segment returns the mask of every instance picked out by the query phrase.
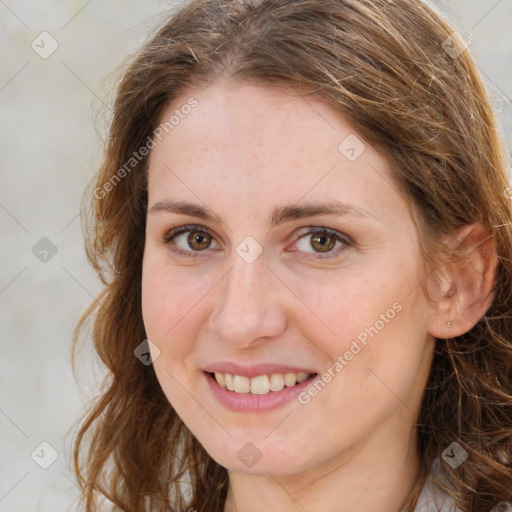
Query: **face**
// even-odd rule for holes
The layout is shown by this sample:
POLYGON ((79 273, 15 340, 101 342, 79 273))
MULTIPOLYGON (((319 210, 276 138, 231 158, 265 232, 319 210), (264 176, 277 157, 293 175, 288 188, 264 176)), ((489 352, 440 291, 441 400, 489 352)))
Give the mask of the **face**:
POLYGON ((204 90, 189 88, 164 112, 163 123, 185 104, 195 104, 156 143, 149 160, 148 209, 142 283, 143 318, 154 358, 154 369, 168 401, 211 456, 227 469, 257 474, 291 475, 348 457, 352 451, 383 443, 391 436, 406 435, 414 424, 431 363, 432 340, 427 327, 427 302, 421 290, 422 267, 417 234, 407 202, 393 185, 389 163, 334 110, 312 97, 299 97, 279 89, 219 80, 204 90))

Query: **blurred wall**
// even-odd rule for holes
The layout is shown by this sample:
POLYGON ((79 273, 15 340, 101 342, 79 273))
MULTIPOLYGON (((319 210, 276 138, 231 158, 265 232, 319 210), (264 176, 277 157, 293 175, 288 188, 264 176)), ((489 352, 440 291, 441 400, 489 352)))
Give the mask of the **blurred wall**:
MULTIPOLYGON (((74 378, 70 367, 70 339, 79 315, 99 290, 99 285, 88 266, 84 255, 79 212, 81 194, 97 167, 101 152, 100 140, 95 128, 95 120, 103 105, 106 89, 101 80, 130 52, 137 48, 160 15, 178 2, 138 0, 48 0, 44 2, 17 0, 0 0, 0 37, 2 50, 0 63, 0 222, 2 233, 2 264, 0 270, 1 355, 0 364, 0 512, 61 511, 75 510, 77 491, 70 468, 71 428, 101 371, 86 351, 78 377, 80 388, 74 378)), ((503 125, 508 145, 512 149, 512 39, 510 35, 512 0, 468 0, 432 1, 435 5, 457 23, 468 40, 489 85, 494 107, 503 125)))

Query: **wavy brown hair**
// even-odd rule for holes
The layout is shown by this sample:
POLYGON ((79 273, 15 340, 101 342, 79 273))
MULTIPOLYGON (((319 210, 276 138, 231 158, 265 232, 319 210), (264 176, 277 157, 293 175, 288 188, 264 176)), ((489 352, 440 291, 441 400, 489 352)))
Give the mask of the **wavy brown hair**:
POLYGON ((454 31, 436 12, 418 0, 313 0, 261 1, 196 0, 177 9, 124 68, 117 87, 104 158, 93 188, 84 196, 87 257, 104 284, 103 291, 85 312, 76 329, 73 346, 74 362, 79 340, 89 324, 94 346, 107 372, 101 391, 81 421, 74 448, 74 465, 82 491, 82 505, 87 512, 95 510, 100 498, 107 499, 115 510, 223 512, 228 485, 228 471, 209 456, 180 419, 164 395, 153 370, 134 357, 134 349, 146 338, 141 311, 141 277, 147 204, 147 155, 125 173, 118 172, 152 135, 164 110, 188 85, 206 85, 220 77, 266 86, 308 91, 340 113, 370 143, 391 161, 394 182, 410 203, 417 226, 426 273, 433 279, 443 260, 442 238, 471 223, 482 222, 494 240, 498 261, 492 306, 470 331, 452 339, 437 341, 431 372, 417 422, 420 474, 401 511, 412 512, 424 483, 443 450, 456 440, 468 453, 468 459, 455 470, 443 463, 439 474, 433 476, 435 484, 451 495, 463 512, 481 512, 511 498, 512 388, 512 220, 506 154, 484 86, 470 55, 449 35, 454 31))

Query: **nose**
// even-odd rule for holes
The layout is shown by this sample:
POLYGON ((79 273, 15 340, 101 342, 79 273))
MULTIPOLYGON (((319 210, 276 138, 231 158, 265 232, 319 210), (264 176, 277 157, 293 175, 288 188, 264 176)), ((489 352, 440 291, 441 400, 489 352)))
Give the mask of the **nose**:
POLYGON ((285 331, 287 324, 287 317, 283 302, 283 286, 267 266, 266 260, 262 255, 250 264, 236 254, 233 254, 233 262, 230 270, 217 288, 214 305, 209 321, 210 332, 218 336, 223 342, 239 348, 253 347, 261 344, 273 337, 277 337, 285 331))

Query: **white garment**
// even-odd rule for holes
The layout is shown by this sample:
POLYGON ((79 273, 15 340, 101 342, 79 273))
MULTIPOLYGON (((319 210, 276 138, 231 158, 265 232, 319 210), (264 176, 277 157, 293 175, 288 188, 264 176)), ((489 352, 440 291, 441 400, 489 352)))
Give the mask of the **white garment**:
POLYGON ((455 506, 453 500, 437 487, 433 483, 430 476, 425 483, 420 495, 414 512, 460 512, 460 508, 455 506))
MULTIPOLYGON (((431 477, 429 477, 426 482, 421 492, 414 512, 461 512, 460 508, 456 506, 453 500, 436 486, 433 483, 431 477)), ((499 504, 492 508, 489 512, 512 512, 512 503, 499 502, 499 504)))

